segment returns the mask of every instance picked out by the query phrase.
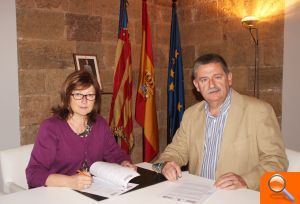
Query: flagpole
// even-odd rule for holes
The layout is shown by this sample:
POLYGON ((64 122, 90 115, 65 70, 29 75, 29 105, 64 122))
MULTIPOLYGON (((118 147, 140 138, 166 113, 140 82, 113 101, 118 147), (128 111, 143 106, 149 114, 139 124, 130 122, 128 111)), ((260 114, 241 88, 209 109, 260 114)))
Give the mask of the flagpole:
POLYGON ((177 1, 178 0, 172 0, 172 7, 176 7, 177 1))
POLYGON ((177 0, 172 0, 172 7, 175 7, 177 2, 177 0))

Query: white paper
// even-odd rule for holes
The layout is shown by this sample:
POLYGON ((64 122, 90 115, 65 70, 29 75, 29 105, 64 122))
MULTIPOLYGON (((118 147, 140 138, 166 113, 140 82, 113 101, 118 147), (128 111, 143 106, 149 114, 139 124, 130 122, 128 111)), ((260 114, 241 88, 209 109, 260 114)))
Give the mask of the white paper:
POLYGON ((139 184, 129 183, 128 184, 126 188, 109 183, 106 181, 96 177, 93 177, 93 182, 91 186, 87 189, 82 190, 80 191, 85 192, 93 194, 98 195, 109 198, 115 196, 119 195, 128 191, 137 186, 139 184))
POLYGON ((124 188, 127 188, 127 186, 130 180, 140 175, 139 174, 139 173, 132 169, 131 168, 123 167, 120 165, 112 163, 103 162, 99 161, 92 164, 90 168, 90 173, 96 177, 111 183, 115 185, 120 186, 124 188))
POLYGON ((174 200, 179 202, 195 204, 199 204, 204 202, 209 196, 215 192, 215 188, 213 186, 213 181, 211 180, 205 179, 200 177, 196 178, 196 176, 191 179, 190 177, 185 179, 185 174, 189 174, 186 172, 184 172, 181 179, 180 177, 177 181, 173 182, 170 188, 161 194, 161 197, 168 199, 174 200), (199 179, 203 181, 199 182, 199 179))
POLYGON ((89 188, 81 190, 81 191, 105 197, 111 197, 119 195, 128 191, 137 186, 139 184, 129 183, 132 178, 139 176, 137 172, 131 168, 123 167, 121 165, 99 161, 92 164, 90 168, 90 172, 93 176, 93 180, 92 184, 89 188))

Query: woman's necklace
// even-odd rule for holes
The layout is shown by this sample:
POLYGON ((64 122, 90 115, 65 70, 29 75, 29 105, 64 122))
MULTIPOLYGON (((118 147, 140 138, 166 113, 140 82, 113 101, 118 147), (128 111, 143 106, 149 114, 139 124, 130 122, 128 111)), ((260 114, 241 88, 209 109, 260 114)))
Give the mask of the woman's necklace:
POLYGON ((80 137, 87 137, 91 131, 92 127, 91 124, 87 123, 86 128, 84 131, 78 134, 80 137))
POLYGON ((91 131, 92 127, 93 126, 89 123, 85 122, 83 122, 87 124, 82 125, 81 129, 76 122, 73 117, 71 118, 67 121, 71 128, 78 136, 83 137, 87 137, 91 131), (85 127, 83 131, 82 132, 83 127, 85 127))

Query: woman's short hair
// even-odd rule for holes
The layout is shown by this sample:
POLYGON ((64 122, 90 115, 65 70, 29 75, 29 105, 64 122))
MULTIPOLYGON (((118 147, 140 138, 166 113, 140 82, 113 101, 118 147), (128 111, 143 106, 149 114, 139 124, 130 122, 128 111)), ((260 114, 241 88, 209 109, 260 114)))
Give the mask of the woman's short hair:
POLYGON ((204 65, 212 63, 219 63, 221 66, 224 72, 227 74, 230 72, 226 62, 224 59, 224 58, 217 54, 213 53, 208 53, 210 54, 205 54, 201 56, 194 61, 193 72, 193 78, 195 78, 196 72, 198 68, 202 65, 204 65))
POLYGON ((92 86, 95 88, 95 94, 96 94, 94 106, 92 110, 88 115, 88 122, 91 123, 95 122, 97 115, 100 111, 100 101, 101 103, 100 94, 100 88, 98 83, 95 77, 93 77, 88 71, 82 70, 78 70, 80 71, 75 71, 70 74, 66 79, 62 85, 60 90, 61 104, 56 107, 53 107, 52 110, 53 113, 59 115, 62 119, 67 120, 70 115, 74 113, 73 112, 70 106, 70 99, 71 95, 74 90, 81 90, 86 89, 92 86))

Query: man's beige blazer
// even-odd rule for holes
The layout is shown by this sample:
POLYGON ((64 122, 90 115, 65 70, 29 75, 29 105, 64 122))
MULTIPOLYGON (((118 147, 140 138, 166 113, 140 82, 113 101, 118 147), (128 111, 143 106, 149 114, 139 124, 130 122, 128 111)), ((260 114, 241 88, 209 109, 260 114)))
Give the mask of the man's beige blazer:
MULTIPOLYGON (((242 176, 250 189, 258 190, 260 178, 266 171, 286 171, 288 165, 288 161, 285 153, 285 149, 278 122, 273 109, 270 105, 264 102, 248 96, 241 95, 232 89, 232 102, 229 110, 219 151, 216 172, 216 178, 228 172, 232 172, 242 176)), ((203 101, 187 109, 184 114, 180 127, 177 131, 171 144, 167 146, 165 150, 160 156, 158 162, 167 161, 175 161, 181 166, 188 164, 189 172, 196 175, 200 175, 201 168, 204 150, 205 132, 205 116, 204 103, 203 101)))

